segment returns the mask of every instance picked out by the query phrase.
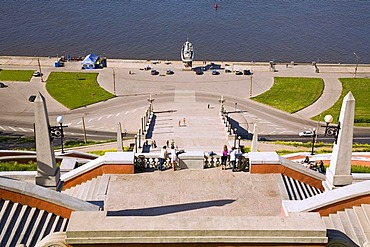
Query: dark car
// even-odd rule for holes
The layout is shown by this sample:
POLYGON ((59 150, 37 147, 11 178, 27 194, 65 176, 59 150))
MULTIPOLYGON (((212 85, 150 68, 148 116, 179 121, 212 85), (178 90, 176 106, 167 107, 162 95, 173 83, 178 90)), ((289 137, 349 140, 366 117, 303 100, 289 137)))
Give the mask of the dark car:
POLYGON ((243 75, 243 73, 241 71, 237 70, 235 72, 236 75, 243 75))
POLYGON ((160 73, 156 70, 155 69, 151 70, 151 75, 157 75, 160 73))
POLYGON ((1 82, 0 83, 0 88, 4 88, 8 86, 7 85, 1 82))
POLYGON ((220 74, 219 71, 215 70, 212 70, 212 75, 219 75, 220 74))
POLYGON ((250 70, 246 69, 244 70, 243 71, 244 75, 252 75, 252 72, 250 70))
POLYGON ((196 72, 196 75, 203 75, 203 73, 204 73, 202 69, 198 69, 194 72, 196 72))
POLYGON ((174 74, 174 71, 170 69, 167 69, 166 72, 167 75, 171 75, 174 74))
POLYGON ((225 73, 229 73, 233 72, 229 69, 225 68, 224 72, 225 70, 225 73))

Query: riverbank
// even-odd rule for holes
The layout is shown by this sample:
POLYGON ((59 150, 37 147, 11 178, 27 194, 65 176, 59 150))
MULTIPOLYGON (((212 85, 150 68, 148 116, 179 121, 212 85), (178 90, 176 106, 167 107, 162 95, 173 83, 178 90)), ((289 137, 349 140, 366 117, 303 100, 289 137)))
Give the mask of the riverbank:
MULTIPOLYGON (((176 61, 162 60, 143 60, 121 59, 109 59, 108 57, 107 62, 109 68, 115 68, 138 69, 143 68, 148 65, 154 65, 158 68, 167 67, 175 67, 181 69, 183 65, 182 61, 174 60, 176 61)), ((39 67, 39 62, 41 67, 53 67, 58 58, 56 57, 39 57, 17 56, 0 56, 0 66, 8 66, 6 67, 19 66, 32 67, 36 69, 39 67)), ((228 68, 232 70, 239 70, 247 67, 253 71, 272 71, 271 65, 270 61, 266 62, 243 62, 221 61, 199 61, 195 60, 193 63, 193 67, 200 67, 213 63, 221 66, 221 68, 228 68)), ((319 73, 345 73, 354 74, 357 66, 357 75, 362 76, 360 75, 369 76, 366 74, 370 73, 370 64, 344 64, 316 63, 319 73)), ((289 63, 274 63, 276 72, 282 69, 290 69, 295 67, 308 66, 314 69, 315 67, 313 63, 297 63, 292 61, 289 63)), ((81 61, 73 61, 71 62, 65 62, 65 68, 81 69, 81 61)))

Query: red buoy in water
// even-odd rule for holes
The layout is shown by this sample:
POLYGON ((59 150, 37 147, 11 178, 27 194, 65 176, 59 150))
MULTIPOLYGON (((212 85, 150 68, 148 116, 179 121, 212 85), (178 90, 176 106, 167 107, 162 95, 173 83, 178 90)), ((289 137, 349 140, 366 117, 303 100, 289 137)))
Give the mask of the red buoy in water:
POLYGON ((215 2, 214 7, 217 11, 218 7, 218 4, 216 3, 215 2))

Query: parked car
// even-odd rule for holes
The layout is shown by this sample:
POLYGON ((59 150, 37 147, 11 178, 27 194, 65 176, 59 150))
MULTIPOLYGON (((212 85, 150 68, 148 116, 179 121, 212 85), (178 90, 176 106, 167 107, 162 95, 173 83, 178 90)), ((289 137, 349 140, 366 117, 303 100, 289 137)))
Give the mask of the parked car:
POLYGON ((237 75, 243 75, 243 72, 242 72, 238 70, 236 70, 235 73, 237 75))
POLYGON ((2 82, 0 82, 0 88, 4 88, 8 86, 2 82))
POLYGON ((174 71, 170 69, 167 69, 166 72, 167 75, 171 75, 174 74, 174 71))
POLYGON ((196 75, 203 75, 203 73, 204 73, 202 69, 198 69, 194 72, 196 72, 196 75))
POLYGON ((219 71, 215 70, 212 70, 212 75, 219 75, 220 74, 219 71))
POLYGON ((244 75, 252 75, 252 72, 250 70, 246 69, 244 70, 243 71, 244 75))
POLYGON ((33 76, 38 77, 42 76, 43 74, 41 72, 37 71, 33 73, 33 76))
POLYGON ((225 68, 224 72, 225 70, 225 73, 229 73, 233 72, 229 69, 225 68))
POLYGON ((301 132, 299 134, 300 137, 312 137, 314 134, 314 132, 310 130, 305 131, 301 132))
POLYGON ((157 75, 160 73, 156 70, 155 69, 151 70, 151 75, 157 75))

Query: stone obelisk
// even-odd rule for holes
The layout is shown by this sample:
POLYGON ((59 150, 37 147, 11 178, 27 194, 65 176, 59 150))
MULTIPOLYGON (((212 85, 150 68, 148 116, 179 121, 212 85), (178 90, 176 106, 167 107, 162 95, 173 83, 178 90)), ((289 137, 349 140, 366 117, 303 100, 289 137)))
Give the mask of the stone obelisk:
POLYGON ((35 134, 36 142, 37 164, 37 174, 35 178, 36 184, 45 187, 56 189, 59 181, 60 175, 60 170, 56 167, 56 163, 54 151, 51 142, 49 127, 49 121, 47 109, 45 99, 41 93, 38 94, 34 102, 35 106, 35 134))
POLYGON ((339 133, 337 139, 337 143, 334 144, 332 156, 330 161, 330 165, 326 173, 327 181, 329 185, 333 188, 337 186, 341 186, 348 185, 352 183, 351 167, 352 154, 353 132, 354 120, 355 104, 355 100, 351 92, 350 92, 344 97, 339 118, 340 128, 339 133))

